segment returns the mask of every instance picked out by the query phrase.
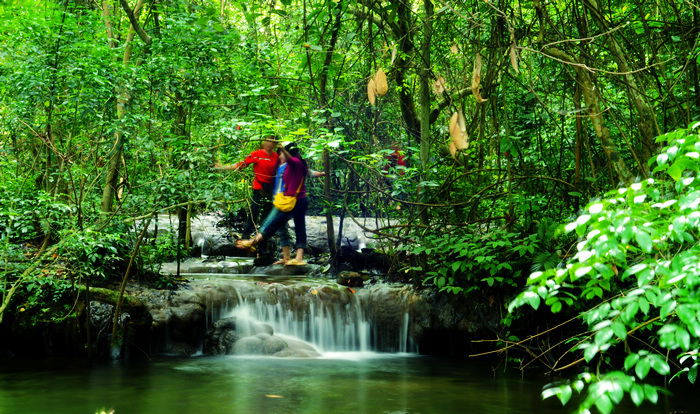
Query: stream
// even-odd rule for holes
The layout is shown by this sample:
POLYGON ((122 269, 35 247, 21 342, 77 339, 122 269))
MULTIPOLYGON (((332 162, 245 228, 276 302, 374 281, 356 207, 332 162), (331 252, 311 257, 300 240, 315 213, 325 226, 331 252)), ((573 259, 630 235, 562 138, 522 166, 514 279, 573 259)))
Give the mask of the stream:
MULTIPOLYGON (((191 286, 212 289, 220 284, 233 294, 224 298, 230 306, 218 306, 219 312, 207 314, 208 325, 223 317, 236 316, 239 325, 248 320, 273 326, 276 335, 306 342, 319 351, 320 357, 311 358, 252 355, 204 356, 201 351, 193 356, 160 356, 149 359, 89 363, 84 359, 52 359, 44 360, 0 359, 0 414, 93 414, 103 410, 117 414, 320 413, 373 413, 408 414, 437 413, 514 414, 521 413, 554 414, 573 412, 574 403, 563 408, 557 399, 540 400, 541 388, 554 379, 534 369, 522 373, 514 367, 504 367, 503 361, 483 358, 443 358, 419 355, 416 348, 407 337, 408 315, 397 314, 399 323, 389 352, 380 352, 370 339, 378 334, 360 304, 378 293, 369 289, 356 292, 344 287, 341 296, 324 296, 327 288, 314 284, 310 287, 301 280, 288 286, 279 283, 283 278, 261 278, 254 275, 190 275, 191 286), (297 304, 296 313, 286 301, 297 304)), ((700 395, 695 389, 678 381, 672 396, 660 394, 657 405, 646 404, 638 408, 627 397, 614 413, 683 414, 698 413, 700 395)))
MULTIPOLYGON (((26 414, 41 413, 64 414, 92 414, 101 409, 114 410, 115 414, 144 414, 177 413, 200 414, 247 413, 519 413, 555 414, 572 412, 573 406, 563 407, 555 400, 541 401, 540 388, 551 379, 532 372, 524 378, 514 369, 493 368, 483 361, 467 359, 444 359, 407 354, 383 354, 368 352, 327 353, 320 358, 241 357, 237 356, 176 358, 163 357, 136 363, 101 363, 88 367, 84 360, 0 361, 0 414, 26 414)), ((678 390, 676 398, 661 396, 658 404, 637 408, 627 400, 615 413, 631 413, 666 414, 676 410, 696 414, 700 398, 690 390, 678 390)))

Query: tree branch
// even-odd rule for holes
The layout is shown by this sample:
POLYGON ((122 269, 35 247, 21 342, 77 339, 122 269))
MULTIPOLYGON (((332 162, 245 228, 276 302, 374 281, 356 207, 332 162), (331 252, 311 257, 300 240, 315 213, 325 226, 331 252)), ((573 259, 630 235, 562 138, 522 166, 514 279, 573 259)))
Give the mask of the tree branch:
POLYGON ((137 20, 132 9, 131 9, 126 0, 119 0, 122 7, 129 19, 132 26, 141 39, 145 44, 150 46, 152 43, 152 39, 144 30, 137 20))

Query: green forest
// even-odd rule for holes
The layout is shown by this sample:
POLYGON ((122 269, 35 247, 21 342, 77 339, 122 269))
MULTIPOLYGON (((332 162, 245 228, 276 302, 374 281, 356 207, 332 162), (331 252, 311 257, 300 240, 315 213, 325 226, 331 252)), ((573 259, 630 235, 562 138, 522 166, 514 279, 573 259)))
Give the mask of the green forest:
MULTIPOLYGON (((310 186, 310 214, 352 220, 365 216, 390 217, 392 225, 376 230, 376 247, 390 264, 386 280, 456 295, 472 295, 501 303, 505 313, 493 348, 496 354, 562 374, 582 363, 591 369, 542 392, 565 403, 581 392, 579 411, 610 413, 622 399, 656 402, 662 389, 651 378, 695 382, 700 344, 700 133, 700 6, 689 0, 454 1, 450 0, 273 0, 262 2, 195 0, 1 0, 0 15, 0 318, 22 314, 30 324, 59 323, 75 315, 74 299, 82 287, 135 278, 166 288, 173 282, 153 271, 159 263, 193 254, 188 221, 199 214, 241 209, 250 189, 252 171, 221 173, 213 165, 240 161, 270 135, 298 143, 311 167, 326 174, 310 186), (177 237, 143 238, 151 217, 168 213, 180 219, 177 237), (405 155, 406 166, 391 165, 387 160, 397 147, 405 155), (548 319, 546 329, 527 331, 533 319, 548 319)), ((335 230, 327 232, 332 256, 338 254, 335 230)))

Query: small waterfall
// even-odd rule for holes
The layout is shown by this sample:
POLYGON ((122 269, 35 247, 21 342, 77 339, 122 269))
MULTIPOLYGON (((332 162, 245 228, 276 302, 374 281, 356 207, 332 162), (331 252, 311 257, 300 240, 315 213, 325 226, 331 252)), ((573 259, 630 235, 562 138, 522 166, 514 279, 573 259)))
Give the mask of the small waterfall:
POLYGON ((372 294, 360 289, 356 291, 340 286, 300 284, 259 283, 256 289, 236 289, 237 297, 228 301, 233 306, 223 313, 225 317, 236 317, 238 326, 243 326, 246 321, 252 324, 266 324, 272 327, 275 335, 294 337, 309 343, 322 353, 347 352, 416 352, 409 338, 409 314, 404 306, 392 307, 392 318, 378 318, 386 309, 366 309, 384 298, 389 300, 388 296, 372 294))
POLYGON ((406 353, 408 350, 408 335, 409 319, 409 315, 407 311, 403 316, 403 320, 400 328, 399 335, 399 353, 406 353))

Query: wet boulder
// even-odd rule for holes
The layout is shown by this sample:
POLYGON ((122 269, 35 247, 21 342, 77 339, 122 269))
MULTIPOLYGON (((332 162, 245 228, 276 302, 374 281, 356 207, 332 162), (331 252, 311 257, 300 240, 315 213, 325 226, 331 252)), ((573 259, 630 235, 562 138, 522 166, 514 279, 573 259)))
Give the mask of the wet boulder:
POLYGON ((346 271, 342 271, 337 275, 336 281, 340 285, 351 287, 363 287, 364 283, 364 279, 363 279, 362 275, 357 272, 346 271))

